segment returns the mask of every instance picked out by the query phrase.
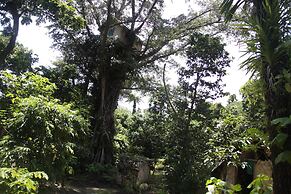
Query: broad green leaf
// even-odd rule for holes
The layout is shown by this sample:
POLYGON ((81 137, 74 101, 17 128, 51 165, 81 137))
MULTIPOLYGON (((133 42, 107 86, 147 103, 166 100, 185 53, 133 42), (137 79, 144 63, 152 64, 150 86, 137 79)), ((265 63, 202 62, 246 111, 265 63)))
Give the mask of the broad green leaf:
POLYGON ((235 184, 237 185, 234 185, 230 188, 234 191, 241 191, 242 189, 240 184, 235 184))
POLYGON ((206 182, 206 186, 213 183, 212 179, 208 179, 206 182))
POLYGON ((291 84, 290 83, 286 83, 285 85, 285 89, 286 89, 288 93, 291 93, 291 84))
POLYGON ((291 151, 285 151, 281 153, 276 157, 275 162, 275 164, 277 164, 281 162, 289 162, 287 163, 291 164, 291 151))
POLYGON ((278 124, 283 127, 289 125, 287 124, 291 124, 291 118, 289 117, 281 117, 283 118, 278 118, 273 120, 272 123, 273 124, 277 125, 278 124))
POLYGON ((285 143, 287 138, 288 138, 288 134, 284 133, 279 133, 274 139, 272 143, 273 144, 282 149, 283 149, 283 147, 285 143))

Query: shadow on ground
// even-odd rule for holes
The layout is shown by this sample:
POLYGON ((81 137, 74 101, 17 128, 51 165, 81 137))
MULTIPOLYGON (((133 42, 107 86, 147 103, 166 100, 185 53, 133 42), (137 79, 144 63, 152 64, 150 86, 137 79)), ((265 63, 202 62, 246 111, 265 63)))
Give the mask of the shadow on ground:
POLYGON ((92 180, 86 181, 85 180, 81 178, 82 179, 73 179, 65 182, 65 186, 61 187, 53 186, 47 187, 40 189, 40 194, 125 194, 119 187, 115 185, 105 184, 100 183, 97 181, 92 180))

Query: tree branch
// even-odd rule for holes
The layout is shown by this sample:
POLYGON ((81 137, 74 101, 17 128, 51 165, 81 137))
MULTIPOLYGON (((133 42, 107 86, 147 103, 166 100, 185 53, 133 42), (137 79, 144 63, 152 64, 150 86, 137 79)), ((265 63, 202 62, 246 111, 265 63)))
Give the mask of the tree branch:
POLYGON ((143 21, 134 31, 135 34, 137 34, 141 29, 144 25, 146 21, 147 21, 153 10, 155 6, 158 1, 159 0, 155 0, 148 12, 147 15, 143 21))
POLYGON ((151 87, 146 88, 138 87, 123 87, 122 90, 138 90, 149 91, 153 91, 156 89, 154 88, 149 88, 151 87))
POLYGON ((115 15, 117 18, 118 20, 121 14, 122 10, 124 10, 129 3, 127 4, 126 5, 127 0, 123 0, 121 4, 119 9, 117 10, 115 15))
POLYGON ((146 0, 143 0, 143 1, 140 8, 139 9, 135 17, 135 20, 140 16, 143 9, 145 5, 146 0))
POLYGON ((101 26, 100 19, 100 17, 96 8, 92 1, 93 0, 87 0, 87 1, 91 6, 94 12, 93 15, 94 18, 96 23, 98 26, 99 28, 101 26))
POLYGON ((16 43, 17 35, 18 37, 19 28, 20 14, 19 16, 17 8, 15 4, 11 3, 8 9, 12 15, 13 19, 13 31, 8 44, 7 45, 0 54, 0 69, 1 69, 6 65, 4 65, 6 58, 10 55, 14 48, 16 43))
MULTIPOLYGON (((159 55, 153 56, 157 53, 160 51, 158 51, 154 54, 152 54, 153 57, 150 59, 146 61, 144 61, 145 62, 141 64, 147 64, 148 64, 161 59, 166 58, 179 52, 184 50, 185 49, 185 45, 186 46, 189 44, 184 44, 184 45, 177 49, 173 50, 170 52, 169 52, 159 55)), ((148 58, 147 56, 146 58, 148 58)), ((142 62, 143 60, 144 60, 143 58, 142 62)), ((144 65, 140 65, 142 66, 144 65)))
POLYGON ((165 62, 163 69, 163 81, 164 89, 168 103, 170 106, 175 115, 177 115, 177 112, 170 99, 169 93, 167 87, 165 78, 166 64, 165 62))
POLYGON ((86 17, 87 19, 85 12, 85 3, 82 3, 81 6, 82 11, 81 9, 81 11, 77 9, 78 13, 82 15, 84 19, 85 23, 85 28, 89 37, 92 37, 92 34, 87 22, 87 21, 86 17))
POLYGON ((143 51, 142 52, 144 55, 145 53, 148 49, 149 44, 151 39, 154 34, 155 29, 154 27, 151 33, 150 33, 148 37, 143 51))
POLYGON ((135 0, 131 0, 132 4, 131 6, 132 12, 132 17, 131 28, 130 28, 132 32, 134 30, 135 22, 135 18, 136 20, 135 15, 135 0))

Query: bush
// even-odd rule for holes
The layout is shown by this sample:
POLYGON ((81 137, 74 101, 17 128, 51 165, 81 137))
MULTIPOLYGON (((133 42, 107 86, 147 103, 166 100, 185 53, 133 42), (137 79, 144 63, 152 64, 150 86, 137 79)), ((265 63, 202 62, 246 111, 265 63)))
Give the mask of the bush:
POLYGON ((270 183, 271 179, 271 178, 265 175, 258 175, 258 177, 252 181, 250 185, 247 187, 250 189, 252 189, 250 193, 251 194, 272 194, 273 192, 272 188, 272 184, 270 183))
POLYGON ((78 114, 78 111, 72 110, 70 105, 66 105, 60 104, 58 100, 50 100, 47 98, 39 96, 41 97, 31 97, 17 100, 19 102, 12 107, 12 118, 6 119, 6 129, 9 133, 4 137, 0 143, 0 155, 3 159, 3 163, 9 164, 14 163, 18 166, 26 167, 33 171, 40 169, 48 173, 52 179, 59 179, 66 171, 70 169, 70 164, 75 159, 74 155, 75 141, 80 134, 81 136, 86 125, 86 121, 78 114))
POLYGON ((48 177, 46 173, 39 171, 34 172, 30 172, 25 168, 0 168, 0 191, 1 193, 26 194, 32 194, 37 193, 39 184, 36 180, 37 179, 41 180, 42 179, 48 180, 48 177))
POLYGON ((241 191, 241 186, 239 184, 233 185, 229 183, 223 181, 214 177, 211 177, 206 183, 206 187, 208 190, 209 191, 205 194, 235 194, 237 192, 241 191))
POLYGON ((97 163, 94 163, 87 165, 86 171, 92 174, 97 176, 97 177, 106 182, 112 182, 116 181, 117 171, 116 167, 113 166, 108 164, 106 165, 101 164, 97 163))
POLYGON ((88 121, 84 119, 79 110, 74 110, 71 104, 64 104, 52 97, 55 88, 54 84, 50 83, 47 79, 35 74, 29 73, 18 76, 5 72, 0 73, 0 80, 2 83, 0 86, 0 91, 3 95, 0 96, 0 106, 1 110, 0 115, 2 128, 5 130, 4 136, 0 138, 0 166, 9 167, 13 164, 13 167, 25 167, 31 171, 35 171, 42 170, 46 172, 52 180, 60 180, 66 172, 73 173, 72 165, 76 159, 74 152, 76 147, 76 143, 80 136, 85 136, 88 126, 88 121))

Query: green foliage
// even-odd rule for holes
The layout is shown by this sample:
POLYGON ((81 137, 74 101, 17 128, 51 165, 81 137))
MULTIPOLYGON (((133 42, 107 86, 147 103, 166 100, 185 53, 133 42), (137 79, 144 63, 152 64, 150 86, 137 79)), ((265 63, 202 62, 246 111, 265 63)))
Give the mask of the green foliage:
POLYGON ((285 127, 290 124, 291 124, 291 115, 288 117, 283 117, 275 119, 271 122, 273 123, 271 124, 278 125, 281 127, 285 127))
POLYGON ((289 162, 287 163, 291 164, 291 151, 289 150, 287 150, 282 152, 276 157, 275 162, 275 164, 277 164, 281 162, 289 162))
MULTIPOLYGON (((77 14, 77 10, 74 6, 73 1, 69 0, 63 0, 65 1, 57 0, 47 0, 31 1, 25 0, 20 2, 19 1, 12 3, 9 1, 5 0, 0 2, 0 7, 1 5, 0 11, 3 13, 12 12, 16 10, 20 13, 19 14, 21 24, 28 25, 32 23, 32 17, 36 15, 36 21, 38 24, 47 20, 58 22, 63 25, 71 28, 76 29, 83 25, 83 19, 77 14)), ((12 24, 11 18, 7 16, 9 14, 1 14, 0 20, 2 24, 5 28, 4 32, 10 32, 12 24)))
POLYGON ((229 103, 222 111, 221 117, 219 119, 220 123, 215 129, 209 142, 209 144, 212 148, 208 151, 209 160, 215 163, 223 161, 231 161, 240 164, 240 156, 242 152, 257 152, 261 150, 268 150, 270 145, 268 134, 264 131, 266 127, 265 105, 264 102, 262 81, 258 79, 252 79, 247 82, 240 90, 243 98, 242 101, 238 101, 230 95, 229 103))
POLYGON ((117 133, 114 138, 115 142, 115 146, 117 154, 125 153, 125 152, 129 151, 131 145, 129 143, 129 138, 132 128, 133 121, 133 117, 130 112, 124 109, 117 109, 115 112, 115 120, 116 124, 115 124, 117 129, 117 133))
POLYGON ((13 162, 20 166, 25 166, 32 170, 41 169, 48 173, 52 179, 57 178, 63 175, 69 169, 70 165, 74 158, 75 140, 80 135, 84 134, 84 130, 87 122, 80 116, 78 111, 72 110, 70 105, 62 105, 56 100, 49 100, 44 97, 29 97, 27 98, 19 99, 19 102, 13 107, 12 112, 13 117, 6 120, 6 130, 10 133, 2 140, 1 153, 3 162, 7 164, 13 162))
POLYGON ((270 145, 268 134, 256 128, 249 128, 242 134, 241 139, 242 146, 242 150, 247 151, 255 151, 255 152, 261 149, 269 149, 270 145))
POLYGON ((275 164, 277 164, 281 162, 286 162, 290 164, 291 164, 291 152, 288 147, 286 150, 288 139, 290 135, 287 130, 287 133, 281 132, 281 129, 290 125, 291 123, 291 116, 288 117, 283 117, 275 119, 272 122, 273 125, 277 125, 278 127, 279 132, 277 134, 274 138, 272 142, 272 145, 276 146, 280 151, 275 159, 275 164))
POLYGON ((206 183, 206 187, 208 190, 209 191, 205 194, 234 194, 242 190, 241 186, 239 184, 233 185, 229 183, 223 181, 214 177, 209 178, 206 183))
POLYGON ((245 122, 243 114, 241 102, 233 101, 224 108, 222 108, 221 113, 219 120, 219 124, 214 128, 209 139, 208 143, 210 147, 207 153, 207 161, 214 166, 218 163, 222 161, 227 161, 238 162, 240 153, 241 153, 241 149, 243 144, 240 138, 246 129, 244 127, 245 122))
POLYGON ((210 99, 215 99, 221 97, 225 94, 222 89, 223 86, 221 78, 226 75, 226 69, 229 65, 230 61, 228 57, 228 53, 224 49, 225 44, 222 44, 220 39, 216 37, 211 37, 209 34, 193 33, 189 40, 190 46, 188 47, 186 52, 187 56, 187 67, 181 67, 178 72, 179 76, 179 81, 182 88, 188 93, 192 94, 192 98, 197 102, 201 100, 210 99), (215 79, 208 79, 211 78, 215 77, 215 79))
MULTIPOLYGON (((40 22, 49 21, 57 23, 61 27, 65 27, 69 30, 76 30, 82 28, 84 24, 84 20, 79 16, 77 11, 73 4, 74 1, 70 0, 43 0, 31 1, 27 0, 17 1, 4 0, 0 2, 0 21, 2 29, 1 34, 7 38, 7 43, 0 46, 0 54, 1 70, 7 69, 7 67, 16 65, 18 64, 10 64, 10 62, 20 62, 18 61, 12 61, 7 60, 12 52, 16 44, 16 40, 19 32, 19 28, 20 24, 27 25, 31 24, 34 16, 36 19, 36 23, 39 24, 40 22)), ((26 66, 31 64, 23 64, 26 66)), ((24 69, 21 66, 20 69, 24 69)), ((23 59, 20 60, 23 62, 23 59)), ((19 67, 15 69, 19 69, 19 67)))
POLYGON ((75 160, 74 152, 77 140, 82 136, 86 134, 88 123, 83 117, 79 110, 73 110, 71 104, 63 104, 58 100, 50 97, 54 91, 55 85, 50 83, 47 79, 40 76, 29 73, 20 76, 16 76, 5 71, 0 78, 3 80, 3 93, 2 100, 8 100, 11 104, 7 107, 2 107, 2 124, 6 134, 1 138, 0 145, 1 166, 8 166, 13 163, 18 167, 25 167, 30 170, 35 171, 40 169, 46 172, 52 180, 58 179, 64 176, 65 173, 72 173, 71 165, 75 160))
POLYGON ((51 96, 56 88, 55 84, 53 84, 46 78, 36 74, 30 72, 22 74, 23 75, 18 76, 7 71, 2 71, 0 75, 1 83, 1 92, 6 95, 0 97, 3 98, 13 99, 20 98, 25 98, 31 96, 36 96, 40 95, 48 97, 51 96))
POLYGON ((88 86, 89 82, 85 80, 84 79, 82 75, 79 71, 76 65, 70 64, 68 64, 62 61, 58 61, 54 62, 54 67, 47 68, 42 66, 36 69, 44 76, 49 79, 50 82, 55 83, 55 84, 57 88, 54 92, 53 96, 58 99, 59 99, 63 102, 72 102, 78 104, 78 107, 83 107, 89 109, 88 104, 90 98, 87 94, 88 86))
POLYGON ((288 137, 288 134, 284 133, 278 133, 274 139, 273 138, 272 144, 277 146, 278 148, 283 149, 284 145, 285 144, 288 137))
POLYGON ((225 74, 225 68, 229 66, 228 54, 224 49, 224 44, 221 43, 219 38, 199 33, 193 33, 189 40, 190 46, 186 49, 187 59, 187 63, 185 67, 181 67, 178 72, 179 76, 179 87, 175 88, 175 95, 173 101, 177 114, 171 114, 169 117, 169 134, 166 153, 166 176, 167 186, 170 193, 192 193, 203 187, 206 178, 210 172, 211 165, 203 161, 206 159, 205 155, 210 146, 204 142, 208 142, 210 137, 210 131, 217 125, 216 120, 220 113, 220 106, 215 107, 219 109, 215 111, 207 101, 220 97, 224 95, 222 88, 222 78, 225 74))
POLYGON ((38 183, 36 179, 41 180, 43 179, 48 180, 48 178, 47 174, 41 171, 31 172, 30 172, 25 168, 0 168, 0 192, 18 194, 32 194, 37 193, 39 184, 38 183))
POLYGON ((78 15, 78 12, 75 6, 75 5, 74 1, 70 0, 49 0, 47 1, 42 1, 41 5, 44 10, 48 10, 51 14, 50 18, 49 16, 48 18, 53 21, 58 23, 61 27, 65 27, 71 30, 77 30, 81 29, 84 25, 84 20, 82 16, 78 15))
POLYGON ((250 184, 247 188, 252 189, 250 193, 251 194, 272 194, 272 185, 270 183, 271 178, 265 175, 258 175, 250 184))
MULTIPOLYGON (((230 102, 227 106, 223 108, 221 116, 218 120, 220 121, 216 128, 212 132, 211 137, 208 143, 210 147, 207 153, 207 162, 214 165, 214 166, 222 161, 234 162, 238 165, 243 165, 241 158, 241 153, 256 153, 260 157, 266 157, 264 151, 269 149, 270 145, 268 134, 262 130, 264 127, 264 122, 257 122, 254 120, 249 120, 250 114, 249 109, 244 106, 244 98, 243 101, 228 101, 230 102)), ((254 112, 257 109, 253 109, 254 112)))
MULTIPOLYGON (((20 75, 18 74, 22 73, 33 70, 32 69, 32 65, 38 60, 37 56, 34 55, 31 50, 29 50, 22 45, 23 44, 16 43, 15 47, 11 53, 6 59, 6 63, 0 67, 1 70, 6 70, 8 69, 14 73, 20 75)), ((0 50, 3 50, 7 43, 7 37, 0 35, 0 50)))
POLYGON ((117 134, 115 136, 115 146, 117 149, 116 151, 120 154, 125 152, 143 156, 154 159, 162 158, 165 151, 164 145, 167 137, 166 134, 166 130, 165 126, 166 118, 154 113, 153 110, 145 111, 144 113, 138 112, 132 114, 128 111, 123 109, 117 109, 115 113, 115 117, 117 130, 117 134), (155 121, 159 120, 159 122, 155 121))
POLYGON ((244 121, 249 128, 256 128, 261 130, 265 130, 267 121, 266 114, 265 115, 266 108, 264 94, 264 86, 262 80, 261 80, 257 78, 253 78, 248 81, 240 88, 240 92, 242 96, 242 106, 244 113, 245 121, 244 121))
POLYGON ((99 164, 94 163, 87 165, 86 171, 95 176, 96 176, 99 181, 103 181, 112 183, 116 181, 117 170, 116 167, 113 166, 108 164, 99 164))
POLYGON ((4 64, 8 67, 4 67, 19 75, 21 73, 22 73, 33 70, 32 69, 32 65, 38 60, 37 56, 34 55, 31 50, 29 50, 22 45, 21 44, 17 44, 10 56, 6 59, 6 64, 4 64))
POLYGON ((203 130, 206 126, 201 122, 193 120, 188 130, 185 125, 185 121, 181 120, 175 120, 175 123, 172 123, 171 130, 168 138, 166 154, 165 167, 165 171, 167 188, 170 193, 192 193, 202 187, 202 183, 203 183, 210 172, 210 169, 207 163, 204 162, 206 150, 209 148, 204 142, 208 142, 207 141, 209 137, 207 131, 208 130, 203 130))

